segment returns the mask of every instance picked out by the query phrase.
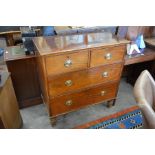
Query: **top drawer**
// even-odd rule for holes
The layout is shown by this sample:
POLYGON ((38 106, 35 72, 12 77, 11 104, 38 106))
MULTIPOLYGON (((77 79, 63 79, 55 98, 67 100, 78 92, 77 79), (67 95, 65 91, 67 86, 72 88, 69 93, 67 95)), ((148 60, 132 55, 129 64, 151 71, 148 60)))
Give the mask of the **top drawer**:
POLYGON ((84 50, 79 52, 66 54, 58 55, 49 56, 45 57, 45 63, 47 71, 47 75, 53 75, 63 73, 79 70, 84 69, 86 69, 88 65, 88 51, 86 50, 84 50))
POLYGON ((107 64, 111 64, 118 61, 122 61, 124 57, 125 50, 125 46, 124 45, 122 46, 117 46, 104 48, 96 49, 92 49, 91 52, 91 58, 90 67, 93 67, 102 65, 107 64))

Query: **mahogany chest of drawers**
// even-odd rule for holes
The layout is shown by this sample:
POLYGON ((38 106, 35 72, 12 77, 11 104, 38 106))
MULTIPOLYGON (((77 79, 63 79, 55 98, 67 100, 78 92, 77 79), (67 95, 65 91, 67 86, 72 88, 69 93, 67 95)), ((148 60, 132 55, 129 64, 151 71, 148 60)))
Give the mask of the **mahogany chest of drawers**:
MULTIPOLYGON (((86 106, 104 102, 107 101, 115 101, 117 95, 118 87, 124 62, 124 57, 126 50, 126 44, 129 43, 127 40, 119 40, 116 38, 109 37, 106 33, 89 33, 91 34, 70 35, 66 36, 44 37, 38 37, 33 40, 36 48, 37 54, 38 69, 43 100, 46 103, 52 126, 54 124, 57 116, 65 114, 72 111, 77 110, 86 106)), ((109 106, 112 103, 114 106, 114 102, 108 102, 109 106)))

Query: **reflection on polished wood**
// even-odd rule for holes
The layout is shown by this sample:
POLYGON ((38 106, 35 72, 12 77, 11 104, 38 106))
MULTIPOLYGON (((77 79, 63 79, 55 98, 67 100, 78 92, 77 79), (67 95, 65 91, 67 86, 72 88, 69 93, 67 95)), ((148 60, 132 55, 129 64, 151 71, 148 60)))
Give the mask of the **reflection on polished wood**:
POLYGON ((105 46, 109 45, 109 46, 114 44, 117 45, 129 43, 129 41, 122 39, 120 40, 112 36, 111 33, 104 32, 102 33, 94 33, 82 34, 63 36, 56 36, 42 37, 38 37, 34 38, 34 42, 37 49, 40 53, 40 55, 45 55, 55 53, 60 53, 68 51, 78 50, 82 49, 93 48, 103 46, 101 47, 105 46))
MULTIPOLYGON (((16 30, 14 31, 8 31, 0 32, 0 37, 4 37, 7 41, 7 45, 10 46, 14 46, 15 41, 14 40, 14 35, 21 34, 21 31, 20 30, 16 30)), ((37 37, 39 35, 40 31, 40 29, 34 29, 35 33, 36 31, 37 37)))
MULTIPOLYGON (((9 34, 17 34, 22 32, 19 30, 15 30, 17 31, 10 31, 0 32, 0 35, 9 34)), ((41 30, 39 29, 35 29, 36 32, 39 32, 41 30)))
POLYGON ((11 47, 7 47, 5 50, 5 56, 4 54, 5 58, 5 61, 17 60, 22 59, 26 59, 35 57, 35 55, 26 55, 23 47, 19 46, 9 46, 11 47))

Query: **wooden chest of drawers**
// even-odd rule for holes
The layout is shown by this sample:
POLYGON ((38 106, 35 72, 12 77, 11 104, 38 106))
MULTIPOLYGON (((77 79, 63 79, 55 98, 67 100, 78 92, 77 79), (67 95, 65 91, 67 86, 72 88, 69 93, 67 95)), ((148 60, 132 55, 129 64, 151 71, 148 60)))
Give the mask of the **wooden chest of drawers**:
POLYGON ((129 43, 127 40, 120 40, 113 38, 106 38, 106 33, 92 33, 90 34, 72 35, 68 36, 44 37, 38 37, 34 39, 34 43, 36 47, 37 55, 38 67, 40 82, 42 93, 43 99, 47 106, 51 122, 53 125, 55 122, 55 118, 60 115, 65 114, 71 111, 77 110, 86 106, 104 102, 107 101, 115 101, 117 94, 120 79, 122 70, 124 63, 124 57, 126 50, 126 44, 129 43))

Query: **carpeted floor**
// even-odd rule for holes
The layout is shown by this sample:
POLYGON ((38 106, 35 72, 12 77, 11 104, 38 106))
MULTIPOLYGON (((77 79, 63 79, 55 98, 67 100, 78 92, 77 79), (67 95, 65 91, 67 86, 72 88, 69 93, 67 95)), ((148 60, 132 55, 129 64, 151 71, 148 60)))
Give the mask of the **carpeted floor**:
POLYGON ((64 129, 73 128, 79 125, 98 119, 102 117, 110 115, 127 108, 132 106, 136 104, 136 103, 133 96, 133 87, 129 84, 126 83, 125 79, 122 79, 121 82, 119 89, 118 96, 115 106, 108 108, 103 104, 92 106, 67 114, 64 118, 63 116, 58 117, 57 125, 55 127, 51 127, 45 105, 43 104, 27 108, 21 110, 21 114, 23 119, 23 129, 64 129))
POLYGON ((84 124, 74 128, 77 129, 139 129, 143 127, 143 117, 141 111, 138 106, 134 106, 127 108, 114 114, 106 116, 90 122, 84 124))

